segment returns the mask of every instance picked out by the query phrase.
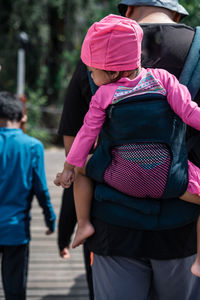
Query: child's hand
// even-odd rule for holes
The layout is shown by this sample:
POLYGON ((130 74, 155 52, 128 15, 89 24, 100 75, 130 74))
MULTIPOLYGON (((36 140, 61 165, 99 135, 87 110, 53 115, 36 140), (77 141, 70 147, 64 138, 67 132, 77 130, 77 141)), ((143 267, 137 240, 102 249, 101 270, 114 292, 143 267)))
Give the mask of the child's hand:
POLYGON ((66 166, 61 174, 59 181, 60 179, 60 185, 64 188, 69 188, 71 185, 73 181, 74 183, 75 178, 75 174, 74 169, 67 169, 66 166))
POLYGON ((65 247, 61 252, 60 250, 60 254, 61 258, 65 259, 69 259, 70 257, 69 247, 65 247))
POLYGON ((71 165, 66 162, 64 165, 64 169, 63 169, 62 173, 57 173, 56 178, 54 181, 54 184, 58 186, 60 186, 60 185, 64 188, 69 188, 74 181, 75 179, 75 175, 74 166, 71 165))

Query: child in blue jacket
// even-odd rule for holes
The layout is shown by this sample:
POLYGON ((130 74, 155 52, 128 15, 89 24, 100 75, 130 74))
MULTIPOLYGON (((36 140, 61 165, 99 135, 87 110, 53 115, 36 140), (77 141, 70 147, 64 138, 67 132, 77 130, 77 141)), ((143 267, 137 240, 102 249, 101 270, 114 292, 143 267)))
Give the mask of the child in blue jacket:
POLYGON ((26 121, 26 117, 23 113, 23 107, 21 101, 13 95, 7 92, 0 92, 0 186, 0 210, 1 214, 0 221, 0 251, 2 254, 2 281, 6 299, 18 299, 22 300, 26 299, 26 289, 29 253, 30 229, 30 215, 31 203, 34 195, 35 195, 43 211, 45 221, 47 228, 46 234, 51 234, 55 228, 55 221, 56 217, 51 202, 46 181, 44 163, 44 151, 42 143, 38 140, 25 134, 20 128, 22 124, 26 121))

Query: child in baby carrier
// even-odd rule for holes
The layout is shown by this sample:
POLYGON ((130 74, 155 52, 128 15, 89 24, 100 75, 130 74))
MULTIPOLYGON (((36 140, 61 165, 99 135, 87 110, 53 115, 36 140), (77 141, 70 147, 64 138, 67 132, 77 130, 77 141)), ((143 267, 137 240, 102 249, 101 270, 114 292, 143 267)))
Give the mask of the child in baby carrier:
MULTIPOLYGON (((79 131, 67 156, 62 173, 58 173, 54 182, 58 186, 68 189, 74 180, 74 192, 78 226, 72 246, 74 248, 81 244, 95 232, 90 220, 90 209, 93 192, 93 183, 86 175, 86 168, 89 152, 98 136, 106 119, 106 109, 112 105, 113 107, 131 97, 151 93, 163 96, 175 114, 179 116, 183 122, 200 131, 200 109, 196 103, 192 101, 188 89, 179 83, 175 76, 162 69, 145 69, 141 67, 141 45, 143 34, 141 27, 133 20, 114 15, 109 15, 100 21, 93 24, 89 29, 82 45, 81 58, 90 71, 93 81, 99 88, 92 98, 89 110, 85 117, 83 126, 79 131)), ((148 142, 122 145, 115 147, 111 154, 112 159, 104 174, 104 182, 116 189, 133 197, 142 198, 148 197, 153 198, 162 198, 166 185, 171 163, 170 151, 167 146, 161 143, 148 142), (124 175, 118 180, 116 179, 120 172, 124 175)), ((200 170, 188 160, 188 173, 189 177, 187 189, 180 199, 200 205, 200 170)), ((200 239, 199 237, 197 258, 192 267, 192 271, 195 275, 200 277, 200 239)), ((200 221, 198 221, 198 234, 200 237, 200 221)))

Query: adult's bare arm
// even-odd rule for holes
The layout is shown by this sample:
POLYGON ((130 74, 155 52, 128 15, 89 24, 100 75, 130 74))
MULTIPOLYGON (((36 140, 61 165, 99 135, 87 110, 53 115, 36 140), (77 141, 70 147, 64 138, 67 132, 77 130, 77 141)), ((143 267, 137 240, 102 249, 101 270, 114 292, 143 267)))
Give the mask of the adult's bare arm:
POLYGON ((64 134, 63 139, 65 150, 66 155, 67 155, 70 149, 75 138, 74 136, 69 136, 65 135, 64 134))

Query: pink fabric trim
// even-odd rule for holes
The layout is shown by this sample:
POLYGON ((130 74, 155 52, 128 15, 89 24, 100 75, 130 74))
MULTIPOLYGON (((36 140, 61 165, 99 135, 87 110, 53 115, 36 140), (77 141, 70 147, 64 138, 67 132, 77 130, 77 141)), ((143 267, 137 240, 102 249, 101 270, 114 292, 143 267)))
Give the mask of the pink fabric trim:
POLYGON ((188 165, 189 169, 188 168, 189 181, 187 190, 191 193, 200 196, 200 169, 192 163, 193 162, 188 161, 188 165))

